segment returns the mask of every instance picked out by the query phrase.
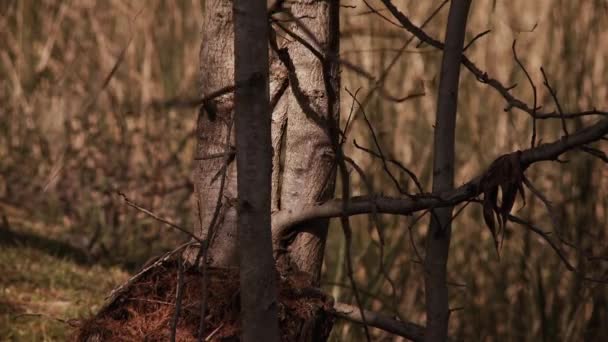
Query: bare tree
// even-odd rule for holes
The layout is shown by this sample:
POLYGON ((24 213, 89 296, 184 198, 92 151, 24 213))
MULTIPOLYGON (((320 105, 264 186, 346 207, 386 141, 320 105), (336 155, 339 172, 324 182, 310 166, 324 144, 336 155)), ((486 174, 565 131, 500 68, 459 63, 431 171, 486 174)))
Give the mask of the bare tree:
POLYGON ((241 311, 243 326, 243 341, 279 341, 276 282, 276 275, 272 250, 271 227, 271 183, 272 161, 271 134, 271 110, 269 102, 269 88, 268 30, 266 0, 242 0, 234 2, 233 12, 235 25, 235 78, 236 82, 235 97, 236 156, 238 176, 238 232, 241 311))
MULTIPOLYGON (((459 82, 461 60, 468 14, 471 0, 456 0, 451 2, 446 30, 446 41, 443 56, 439 86, 434 142, 433 177, 433 192, 439 193, 452 190, 454 181, 455 137, 459 82)), ((450 241, 452 213, 452 207, 445 207, 432 211, 430 226, 427 235, 426 253, 424 266, 425 270, 425 290, 427 321, 425 341, 444 341, 447 337, 449 310, 447 279, 447 263, 450 241)))
MULTIPOLYGON (((432 192, 426 193, 415 174, 398 161, 387 156, 376 141, 376 151, 357 146, 384 163, 384 171, 391 175, 387 163, 396 165, 417 183, 417 193, 408 193, 399 187, 398 197, 375 194, 364 170, 344 154, 343 145, 348 142, 349 117, 343 130, 339 124, 339 65, 351 68, 371 79, 369 72, 340 61, 338 53, 339 1, 276 1, 270 9, 270 78, 266 78, 268 63, 265 36, 268 25, 261 22, 266 10, 259 3, 236 1, 234 10, 227 1, 206 1, 201 64, 203 94, 197 132, 198 145, 194 180, 198 210, 196 242, 187 255, 190 262, 204 271, 209 266, 224 268, 236 267, 240 250, 241 283, 241 300, 245 338, 274 340, 278 338, 275 330, 262 331, 259 324, 273 324, 275 296, 263 289, 274 287, 268 228, 272 226, 272 246, 283 286, 290 288, 299 296, 310 295, 327 304, 327 297, 318 288, 329 218, 341 218, 347 246, 346 261, 357 305, 340 304, 314 309, 290 337, 304 341, 327 339, 331 320, 325 313, 364 325, 367 338, 371 340, 368 325, 417 341, 443 341, 448 339, 449 306, 447 280, 447 265, 454 205, 465 203, 479 203, 482 207, 485 224, 491 232, 497 247, 509 221, 523 226, 546 241, 568 269, 587 281, 606 283, 608 279, 590 276, 571 264, 557 242, 532 223, 511 214, 517 194, 524 197, 526 188, 543 203, 553 218, 552 205, 526 176, 525 171, 534 163, 558 160, 565 152, 581 150, 606 161, 606 154, 588 145, 605 139, 608 132, 608 113, 594 108, 570 113, 563 111, 556 94, 545 74, 545 85, 557 108, 551 112, 541 112, 536 102, 536 86, 518 59, 513 45, 514 58, 526 74, 534 91, 535 101, 531 106, 513 95, 508 87, 479 67, 463 53, 470 0, 453 0, 450 6, 445 43, 432 37, 414 23, 389 0, 381 0, 399 26, 424 43, 443 52, 436 116, 432 192), (358 298, 350 258, 350 216, 364 214, 410 215, 418 212, 431 213, 424 264, 427 327, 364 309, 358 298), (496 159, 485 172, 454 189, 456 115, 461 65, 480 82, 492 88, 506 101, 509 110, 516 109, 530 116, 531 120, 558 120, 564 132, 561 139, 537 145, 534 123, 531 148, 506 154, 496 159), (368 195, 351 196, 348 165, 368 184, 368 195), (600 115, 603 119, 575 131, 568 131, 568 120, 600 115), (242 50, 246 29, 259 35, 249 51, 242 50), (332 199, 337 172, 342 182, 341 198, 332 199), (266 126, 272 110, 272 133, 266 126), (233 131, 236 110, 236 146, 233 131), (273 149, 271 166, 269 148, 273 149), (232 57, 236 55, 236 70, 232 57), (269 313, 268 317, 254 317, 269 313)), ((361 113, 376 140, 371 124, 361 106, 355 115, 361 113)), ((205 323, 205 296, 203 292, 200 322, 205 323)), ((366 3, 374 14, 385 15, 366 3)), ((176 299, 176 318, 180 306, 176 299)))

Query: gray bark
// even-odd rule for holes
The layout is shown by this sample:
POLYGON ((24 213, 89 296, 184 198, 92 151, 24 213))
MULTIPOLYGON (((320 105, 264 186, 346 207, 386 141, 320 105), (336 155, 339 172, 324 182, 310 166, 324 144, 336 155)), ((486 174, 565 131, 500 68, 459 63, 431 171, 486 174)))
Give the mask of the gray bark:
MULTIPOLYGON (((231 128, 234 116, 234 97, 232 91, 211 101, 203 113, 202 109, 197 124, 197 160, 194 165, 193 178, 197 206, 199 210, 196 220, 197 232, 201 238, 208 240, 211 223, 215 226, 209 249, 209 263, 215 266, 234 267, 238 265, 237 252, 237 213, 234 205, 237 195, 237 173, 236 166, 231 157, 211 157, 223 154, 231 150, 230 146, 234 146, 234 135, 231 128), (222 190, 223 166, 229 161, 225 174, 225 182, 222 190), (225 146, 228 140, 229 146, 225 146)), ((201 85, 203 98, 219 89, 234 85, 234 27, 231 2, 222 0, 209 0, 205 2, 200 59, 201 85)), ((198 249, 190 252, 191 259, 198 253, 198 249)))
MULTIPOLYGON (((297 210, 303 206, 324 201, 331 198, 334 192, 334 153, 331 140, 337 138, 334 133, 329 131, 328 120, 336 120, 339 114, 338 85, 338 65, 334 62, 338 53, 338 15, 339 5, 337 0, 321 1, 298 0, 292 2, 291 11, 294 18, 302 18, 291 25, 291 30, 326 57, 326 65, 304 45, 296 41, 286 46, 296 71, 290 77, 290 88, 288 94, 289 109, 287 113, 284 171, 282 176, 280 194, 280 210, 297 210)), ((322 219, 307 222, 298 229, 299 233, 289 247, 290 258, 297 268, 312 275, 315 283, 319 280, 328 225, 328 220, 322 219)))
MULTIPOLYGON (((290 15, 298 20, 280 23, 300 39, 280 40, 286 33, 281 31, 276 46, 283 53, 271 56, 270 95, 272 135, 268 142, 273 147, 272 171, 264 167, 245 170, 244 165, 255 166, 257 155, 240 156, 240 151, 249 147, 255 139, 243 144, 239 134, 237 150, 240 177, 252 187, 261 186, 249 177, 269 177, 272 183, 272 200, 267 211, 297 210, 303 206, 316 204, 332 197, 335 183, 333 147, 337 140, 337 132, 329 130, 329 120, 337 121, 339 112, 338 87, 338 18, 339 2, 335 0, 316 1, 301 0, 288 2, 290 15), (312 53, 309 46, 321 53, 312 53)), ((236 202, 238 193, 240 215, 246 212, 245 207, 252 209, 250 219, 260 207, 252 205, 253 198, 246 198, 240 181, 237 193, 237 171, 234 163, 229 163, 223 178, 224 166, 234 148, 234 135, 231 129, 234 116, 234 96, 229 93, 206 103, 204 115, 200 115, 197 130, 198 146, 194 177, 196 200, 200 205, 197 234, 209 241, 208 264, 218 267, 236 267, 238 263, 236 202)), ((206 96, 236 84, 236 92, 247 91, 245 85, 252 80, 246 76, 234 78, 234 26, 230 1, 208 0, 205 4, 203 35, 201 54, 202 95, 206 96)), ((288 267, 281 271, 302 271, 311 275, 312 282, 318 285, 327 233, 328 219, 305 221, 298 227, 296 237, 282 245, 288 253, 277 253, 288 267)), ((305 339, 327 338, 318 334, 323 323, 313 316, 310 321, 304 322, 300 337, 305 339)), ((238 4, 254 6, 237 0, 237 10, 247 17, 253 14, 238 4)), ((275 303, 269 295, 259 310, 269 310, 275 303)), ((264 217, 259 225, 270 226, 270 218, 264 217)), ((260 260, 257 267, 268 267, 268 259, 260 260)), ((245 237, 252 244, 259 243, 252 234, 245 237)), ((247 62, 253 63, 255 58, 251 54, 247 62)), ((249 41, 251 50, 259 48, 249 41)), ((237 131, 242 127, 239 115, 237 131)), ((253 336, 251 340, 269 340, 253 336)), ((191 251, 189 257, 193 258, 197 251, 191 251)), ((262 319, 265 314, 257 313, 257 318, 262 319)), ((263 297, 269 294, 253 292, 263 297)))
MULTIPOLYGON (((290 73, 274 56, 271 69, 270 86, 271 101, 277 99, 272 114, 272 142, 273 150, 272 189, 272 211, 285 210, 296 210, 304 205, 310 205, 325 201, 333 196, 335 179, 332 139, 338 139, 329 132, 327 119, 337 120, 339 113, 339 68, 337 63, 339 22, 338 18, 339 4, 336 0, 314 2, 303 0, 291 2, 289 10, 292 16, 299 19, 286 25, 288 29, 325 56, 326 64, 307 47, 294 40, 279 46, 286 49, 293 69, 290 73), (283 85, 288 76, 289 86, 286 92, 283 85)), ((202 160, 197 160, 193 174, 197 202, 201 203, 197 230, 202 238, 208 238, 210 223, 215 223, 212 242, 209 249, 209 263, 214 266, 237 267, 236 228, 236 209, 233 204, 237 197, 235 164, 229 163, 219 207, 215 206, 221 191, 222 168, 226 158, 213 158, 202 160)), ((203 36, 201 51, 201 79, 203 96, 235 84, 232 40, 234 25, 229 1, 209 0, 205 6, 203 36)), ((227 138, 234 146, 234 137, 230 130, 233 117, 233 95, 229 93, 211 101, 210 107, 216 109, 210 114, 200 115, 197 128, 198 138, 197 157, 201 158, 230 152, 230 148, 224 145, 227 138)), ((327 219, 309 221, 298 229, 299 233, 289 245, 288 254, 291 262, 297 269, 312 274, 315 281, 319 279, 328 224, 327 219)))
POLYGON ((267 19, 266 0, 235 0, 233 10, 235 29, 235 76, 237 87, 235 91, 235 117, 238 205, 238 231, 241 316, 243 329, 242 341, 279 341, 276 282, 276 275, 272 247, 271 224, 271 183, 272 161, 271 132, 271 112, 269 100, 269 74, 268 41, 269 24, 267 19))
MULTIPOLYGON (((455 133, 460 67, 468 14, 471 0, 455 0, 451 2, 446 31, 446 41, 443 55, 439 88, 434 140, 433 193, 439 193, 453 189, 454 177, 455 133)), ((447 334, 449 315, 447 279, 447 263, 451 233, 451 226, 452 206, 433 210, 427 238, 426 253, 424 265, 425 269, 425 290, 427 319, 425 341, 447 341, 447 334)))

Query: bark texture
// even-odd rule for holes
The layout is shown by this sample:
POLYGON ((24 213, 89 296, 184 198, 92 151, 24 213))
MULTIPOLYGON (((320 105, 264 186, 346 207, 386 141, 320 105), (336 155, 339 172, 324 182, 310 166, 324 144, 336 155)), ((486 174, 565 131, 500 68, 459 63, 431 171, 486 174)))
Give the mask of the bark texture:
MULTIPOLYGON (((276 27, 281 35, 292 37, 278 44, 285 58, 271 56, 270 101, 272 112, 272 136, 273 158, 272 181, 272 211, 285 210, 297 210, 303 206, 319 203, 331 198, 334 192, 335 170, 332 139, 337 139, 335 132, 330 133, 328 120, 337 120, 339 113, 339 66, 336 62, 339 49, 339 2, 334 0, 317 1, 299 0, 291 2, 285 10, 294 20, 282 23, 287 33, 276 27)), ((234 116, 234 97, 230 92, 211 101, 199 117, 197 129, 197 160, 193 174, 196 200, 200 205, 200 214, 197 218, 197 230, 202 238, 207 238, 212 224, 214 225, 209 251, 209 263, 214 266, 237 267, 236 226, 237 171, 230 154, 234 149, 234 135, 231 129, 234 116), (222 195, 223 166, 228 161, 222 195)), ((231 2, 218 0, 208 0, 205 5, 203 39, 200 56, 202 95, 206 96, 235 84, 234 73, 233 24, 231 2)), ((291 264, 299 270, 311 274, 318 281, 322 263, 328 224, 328 220, 320 219, 303 224, 296 229, 298 233, 285 247, 291 264)))
MULTIPOLYGON (((239 151, 254 143, 250 140, 241 141, 239 133, 237 151, 240 177, 244 177, 237 188, 237 169, 233 162, 235 138, 231 128, 234 117, 234 96, 230 93, 206 102, 204 113, 199 116, 197 131, 198 135, 197 161, 193 175, 197 205, 201 203, 197 231, 201 238, 209 240, 208 263, 216 267, 238 267, 237 230, 237 202, 241 214, 259 209, 245 194, 241 186, 260 189, 257 176, 270 177, 272 184, 270 208, 273 212, 281 210, 297 211, 304 206, 314 205, 333 197, 335 178, 335 157, 334 148, 337 138, 337 130, 330 130, 330 120, 337 122, 339 113, 339 69, 338 64, 339 2, 335 0, 298 0, 278 3, 285 7, 277 10, 292 20, 278 21, 273 26, 278 32, 271 40, 274 46, 270 64, 269 87, 272 135, 267 143, 272 145, 272 171, 264 167, 245 170, 240 166, 253 165, 259 156, 253 155, 243 156, 242 163, 239 151)), ((205 3, 203 38, 200 57, 202 92, 203 98, 236 84, 236 93, 244 90, 249 82, 258 83, 255 78, 234 76, 234 25, 231 1, 209 0, 205 3)), ((318 285, 328 227, 328 219, 301 222, 297 227, 287 227, 294 233, 289 238, 277 240, 275 246, 282 249, 277 255, 282 271, 305 275, 307 286, 318 285)), ((329 331, 324 314, 314 314, 310 319, 302 323, 299 332, 299 340, 325 340, 329 331)), ((250 16, 254 13, 238 6, 246 2, 235 0, 236 10, 235 17, 250 16)), ((249 41, 251 50, 262 49, 261 41, 249 41)), ((272 310, 273 301, 269 299, 260 310, 272 310)), ((266 267, 268 260, 262 260, 257 267, 266 267)), ((243 63, 252 63, 254 58, 251 54, 243 63)), ((253 243, 258 243, 252 235, 245 238, 253 243)), ((243 122, 237 121, 237 130, 241 131, 243 122)), ((198 251, 192 250, 189 257, 194 258, 198 251)), ((280 232, 272 231, 273 237, 281 236, 280 232)), ((259 270, 250 269, 249 277, 259 270)), ((265 296, 269 293, 255 293, 259 296, 265 296)), ((266 226, 265 218, 260 222, 266 226)), ((241 223, 251 225, 251 221, 241 223)))
MULTIPOLYGON (((232 129, 234 116, 234 97, 232 91, 209 102, 199 115, 197 126, 197 150, 193 176, 193 181, 195 188, 196 206, 199 210, 196 217, 197 231, 201 238, 206 239, 210 238, 209 261, 211 265, 223 267, 234 267, 238 266, 237 249, 237 213, 235 204, 237 196, 237 172, 233 154, 234 136, 232 129), (212 223, 214 235, 208 237, 212 223), (224 173, 225 163, 229 163, 224 173)), ((222 88, 234 86, 234 26, 231 1, 219 0, 209 0, 205 2, 200 59, 200 65, 202 96, 207 96, 222 88)), ((197 250, 190 253, 190 258, 198 252, 197 250)))
MULTIPOLYGON (((455 137, 455 133, 460 67, 468 14, 471 0, 455 0, 451 2, 446 32, 446 41, 443 55, 439 88, 434 140, 433 193, 439 193, 452 190, 454 181, 455 137)), ((427 322, 426 327, 425 341, 446 341, 449 315, 449 308, 446 270, 451 234, 451 227, 452 207, 445 207, 433 210, 430 226, 427 235, 426 255, 424 264, 425 268, 425 287, 427 322)))
MULTIPOLYGON (((298 0, 291 3, 291 15, 298 19, 290 25, 289 29, 322 55, 324 62, 312 52, 310 48, 297 41, 293 41, 285 46, 295 69, 289 72, 290 87, 287 94, 288 108, 284 147, 284 168, 280 185, 280 197, 278 209, 295 211, 305 205, 321 202, 331 198, 334 192, 335 175, 334 154, 332 140, 337 138, 334 133, 329 131, 328 120, 337 120, 339 105, 338 95, 339 83, 338 65, 334 62, 339 51, 338 38, 339 23, 338 18, 339 3, 335 0, 323 1, 298 0)), ((311 274, 316 284, 319 280, 327 232, 328 220, 322 219, 305 223, 298 228, 299 233, 288 247, 290 259, 298 270, 311 274)))
POLYGON ((235 77, 237 86, 235 90, 235 116, 238 206, 238 227, 239 263, 242 334, 242 341, 279 341, 277 292, 276 287, 276 275, 272 247, 271 224, 271 184, 272 156, 269 93, 268 25, 266 6, 266 0, 234 0, 233 14, 235 25, 235 77))

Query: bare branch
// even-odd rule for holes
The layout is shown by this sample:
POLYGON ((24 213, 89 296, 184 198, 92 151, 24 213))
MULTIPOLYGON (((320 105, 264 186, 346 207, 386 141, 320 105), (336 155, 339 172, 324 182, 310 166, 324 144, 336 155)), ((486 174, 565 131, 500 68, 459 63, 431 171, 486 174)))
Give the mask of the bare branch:
POLYGON ((604 284, 608 284, 608 278, 593 278, 581 273, 580 270, 573 266, 565 255, 564 251, 548 236, 548 234, 533 224, 525 220, 515 216, 509 214, 508 219, 511 221, 521 225, 529 229, 535 233, 540 236, 548 243, 558 256, 562 262, 569 271, 581 276, 582 279, 586 281, 604 284))
MULTIPOLYGON (((417 37, 413 35, 407 39, 396 54, 391 60, 386 68, 382 72, 379 77, 375 81, 374 86, 369 90, 367 94, 361 102, 361 106, 359 110, 355 113, 354 122, 356 120, 356 116, 361 110, 361 108, 365 108, 366 104, 372 99, 373 94, 377 91, 385 98, 389 96, 386 91, 384 87, 384 82, 388 76, 390 72, 397 62, 406 51, 409 44, 417 37)), ((422 29, 435 18, 441 10, 450 0, 445 0, 440 3, 426 19, 421 25, 422 29)))
MULTIPOLYGON (((217 172, 221 173, 220 185, 216 202, 213 216, 208 228, 206 239, 201 244, 195 260, 195 265, 198 265, 202 257, 202 280, 201 292, 200 317, 198 332, 199 333, 198 342, 201 342, 204 335, 206 327, 205 321, 207 300, 208 282, 207 272, 208 264, 207 260, 210 248, 214 241, 215 234, 222 221, 220 217, 221 216, 222 202, 227 175, 228 164, 234 156, 225 152, 223 167, 217 172)), ((225 150, 229 150, 232 133, 233 119, 228 124, 228 131, 224 142, 225 150)), ((203 230, 200 202, 200 198, 197 203, 199 223, 203 230)))
POLYGON ((374 14, 378 16, 387 22, 397 27, 402 28, 402 26, 398 23, 395 22, 385 16, 381 13, 375 8, 370 5, 366 0, 363 0, 364 3, 369 10, 370 11, 365 13, 368 14, 374 14))
MULTIPOLYGON (((343 201, 341 202, 342 208, 340 218, 342 228, 345 239, 345 255, 347 270, 347 274, 350 281, 362 321, 367 341, 370 342, 371 338, 368 327, 364 310, 354 277, 354 274, 352 262, 352 254, 351 250, 352 244, 352 230, 350 226, 349 215, 346 214, 350 205, 350 181, 348 171, 346 167, 345 158, 341 145, 334 143, 334 148, 336 155, 336 160, 341 177, 342 185, 342 191, 343 201)), ((334 129, 339 125, 334 120, 330 120, 334 129)), ((372 212, 375 212, 375 205, 372 203, 372 212)))
POLYGON ((376 135, 373 127, 366 114, 364 109, 361 105, 356 96, 351 93, 347 88, 346 90, 347 92, 359 106, 359 110, 360 110, 364 118, 364 120, 372 136, 372 138, 377 149, 381 160, 382 160, 383 168, 384 170, 391 179, 400 193, 405 195, 410 196, 401 186, 399 182, 392 173, 388 167, 385 157, 376 135))
MULTIPOLYGON (((381 273, 389 284, 391 288, 391 295, 393 300, 397 302, 396 292, 397 292, 395 283, 391 278, 384 264, 384 254, 385 252, 384 247, 385 243, 384 234, 380 221, 378 217, 376 208, 374 205, 372 213, 372 217, 376 231, 379 237, 379 268, 381 273)), ((345 161, 351 164, 360 176, 366 186, 369 195, 373 198, 377 197, 376 196, 371 183, 368 179, 363 170, 355 161, 348 157, 344 156, 345 161)))
POLYGON ((202 243, 202 240, 192 233, 186 229, 179 226, 169 221, 138 205, 133 202, 123 193, 119 191, 118 193, 124 200, 128 205, 149 216, 160 222, 165 224, 184 233, 197 242, 202 243))
POLYGON ((516 52, 516 40, 514 40, 512 46, 513 55, 516 62, 520 67, 526 76, 530 84, 533 91, 533 100, 532 115, 533 123, 531 143, 531 148, 535 147, 536 143, 536 123, 537 117, 536 119, 537 101, 537 89, 530 75, 526 69, 523 64, 519 59, 516 52))
POLYGON ((184 267, 183 263, 180 259, 178 262, 178 274, 176 294, 176 300, 175 305, 174 316, 171 322, 171 327, 170 342, 176 342, 176 336, 178 323, 181 310, 183 294, 184 282, 184 267))
MULTIPOLYGON (((392 158, 385 159, 385 160, 395 165, 404 172, 409 175, 409 176, 414 182, 420 193, 423 193, 424 191, 422 186, 416 175, 412 171, 405 167, 402 163, 397 160, 392 158)), ((353 143, 355 147, 377 158, 383 158, 381 155, 365 147, 361 146, 354 140, 353 143)))
MULTIPOLYGON (((415 341, 422 341, 424 338, 425 327, 415 323, 398 321, 384 314, 374 312, 365 310, 366 324, 409 339, 415 341)), ((347 304, 340 303, 336 303, 333 309, 330 313, 336 316, 350 321, 355 323, 364 324, 360 312, 357 308, 347 304)))
POLYGON ((588 146, 584 145, 579 147, 579 149, 601 160, 605 163, 608 163, 608 155, 604 152, 598 149, 588 146))
POLYGON ((463 53, 464 52, 472 46, 477 40, 490 33, 492 31, 489 29, 487 30, 482 32, 478 34, 468 43, 467 43, 463 49, 463 53))
POLYGON ((569 135, 564 117, 564 114, 561 106, 558 100, 556 92, 551 86, 549 83, 548 79, 544 70, 545 69, 541 67, 540 69, 543 76, 544 82, 544 84, 547 88, 555 103, 561 118, 562 128, 565 136, 568 137, 569 135))
MULTIPOLYGON (((519 109, 531 115, 538 119, 549 119, 554 118, 573 119, 578 117, 594 115, 604 116, 608 116, 608 111, 600 111, 595 109, 584 111, 568 113, 559 113, 553 112, 537 113, 525 103, 511 94, 510 91, 513 87, 506 87, 499 81, 491 77, 487 72, 483 71, 473 62, 467 57, 463 55, 461 62, 476 78, 480 82, 488 85, 493 88, 506 100, 507 104, 506 110, 513 108, 519 109)), ((402 24, 405 29, 416 36, 420 40, 440 50, 444 50, 444 44, 440 41, 430 36, 419 27, 414 24, 393 4, 391 0, 381 0, 384 4, 398 21, 402 24)))
MULTIPOLYGON (((410 215, 415 212, 429 209, 455 205, 473 198, 481 193, 479 185, 482 176, 479 176, 453 190, 438 194, 428 194, 416 195, 410 198, 379 197, 372 199, 367 196, 352 197, 346 210, 346 215, 370 214, 376 205, 378 213, 383 213, 401 215, 410 215)), ((522 151, 520 158, 521 165, 524 170, 533 163, 544 161, 555 161, 559 156, 568 151, 598 140, 604 135, 608 133, 608 119, 603 119, 595 124, 571 134, 568 139, 562 139, 522 151)), ((287 210, 282 210, 273 214, 273 230, 286 231, 296 224, 317 218, 329 218, 338 217, 343 214, 342 199, 334 199, 321 204, 304 206, 299 211, 287 210)))

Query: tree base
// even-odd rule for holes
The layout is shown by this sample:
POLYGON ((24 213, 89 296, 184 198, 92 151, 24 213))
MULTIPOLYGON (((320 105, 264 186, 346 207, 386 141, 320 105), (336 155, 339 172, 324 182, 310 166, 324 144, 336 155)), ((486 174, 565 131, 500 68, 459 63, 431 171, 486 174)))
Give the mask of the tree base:
MULTIPOLYGON (((170 340, 175 313, 179 271, 177 258, 166 258, 144 269, 125 284, 114 290, 105 306, 93 317, 82 322, 74 335, 75 341, 166 341, 170 340)), ((288 275, 279 279, 279 321, 282 341, 326 341, 333 324, 333 317, 327 313, 333 308, 333 299, 315 288, 310 287, 300 278, 288 275)), ((237 270, 209 268, 208 272, 207 307, 203 341, 240 341, 241 330, 239 293, 239 279, 237 270)), ((183 271, 183 287, 179 320, 175 331, 176 341, 197 341, 201 317, 200 313, 203 279, 201 272, 194 266, 183 271)))

